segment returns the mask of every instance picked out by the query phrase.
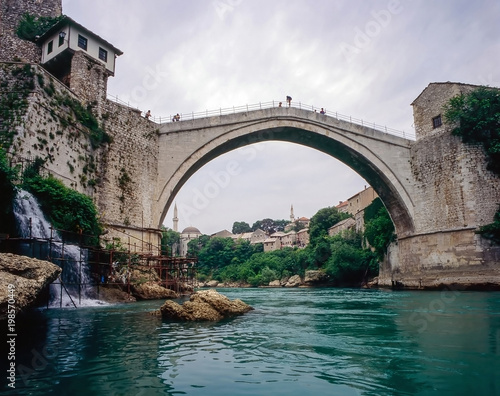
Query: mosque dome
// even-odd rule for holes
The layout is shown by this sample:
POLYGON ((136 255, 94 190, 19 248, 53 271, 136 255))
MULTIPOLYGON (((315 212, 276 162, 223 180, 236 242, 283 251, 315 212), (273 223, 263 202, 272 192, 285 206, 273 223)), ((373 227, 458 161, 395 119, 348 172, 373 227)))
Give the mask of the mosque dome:
POLYGON ((182 232, 182 234, 201 234, 201 232, 195 227, 190 227, 192 226, 185 228, 182 232))

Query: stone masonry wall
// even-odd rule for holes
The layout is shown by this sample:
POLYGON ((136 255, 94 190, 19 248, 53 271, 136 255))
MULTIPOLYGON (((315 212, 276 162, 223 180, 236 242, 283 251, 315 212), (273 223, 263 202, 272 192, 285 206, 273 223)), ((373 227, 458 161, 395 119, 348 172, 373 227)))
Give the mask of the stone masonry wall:
POLYGON ((7 149, 12 160, 17 163, 22 163, 26 160, 32 160, 38 157, 45 161, 45 169, 63 182, 67 186, 92 197, 98 187, 99 173, 98 165, 105 154, 105 147, 97 150, 93 149, 90 140, 90 131, 80 124, 72 108, 79 98, 39 66, 20 63, 1 63, 0 68, 0 80, 3 81, 2 88, 0 121, 3 126, 2 137, 8 136, 9 131, 15 133, 10 142, 1 143, 7 149))
POLYGON ((96 118, 100 125, 111 138, 111 142, 93 148, 90 137, 91 131, 82 125, 73 109, 79 97, 37 65, 17 63, 1 63, 0 68, 0 79, 3 83, 0 108, 17 107, 11 111, 0 111, 0 124, 3 128, 1 138, 8 136, 5 132, 10 129, 15 132, 10 141, 1 143, 6 147, 12 160, 17 163, 38 157, 45 160, 45 171, 52 174, 68 186, 93 198, 104 223, 141 228, 158 228, 153 222, 152 203, 155 199, 158 149, 157 138, 157 124, 140 116, 140 111, 106 100, 99 110, 101 116, 96 118), (6 98, 10 100, 7 91, 16 95, 12 101, 4 102, 6 98))
POLYGON ((107 100, 101 110, 105 119, 103 126, 112 137, 113 141, 109 146, 107 161, 103 175, 100 193, 97 202, 104 221, 113 224, 132 225, 136 227, 157 228, 158 224, 153 224, 153 206, 156 199, 155 195, 156 179, 158 167, 158 143, 157 124, 142 117, 139 111, 107 100))
POLYGON ((86 104, 93 103, 101 116, 101 108, 106 100, 107 90, 107 83, 108 75, 105 66, 93 59, 82 51, 76 51, 71 60, 71 68, 69 85, 72 91, 76 93, 82 102, 86 104))
POLYGON ((18 38, 15 32, 19 22, 23 14, 28 13, 34 15, 52 17, 60 16, 62 13, 62 0, 2 0, 0 3, 0 62, 11 61, 15 59, 21 60, 25 62, 39 63, 41 58, 41 48, 35 43, 18 38))
POLYGON ((413 102, 417 140, 411 149, 411 165, 416 187, 417 194, 414 198, 415 206, 415 226, 417 234, 426 230, 434 231, 465 228, 474 229, 486 224, 492 223, 500 200, 500 178, 485 168, 487 164, 485 153, 481 145, 462 144, 460 137, 451 136, 452 127, 443 120, 442 127, 432 129, 432 117, 441 114, 443 106, 451 97, 478 87, 463 84, 445 83, 443 84, 432 84, 413 102))

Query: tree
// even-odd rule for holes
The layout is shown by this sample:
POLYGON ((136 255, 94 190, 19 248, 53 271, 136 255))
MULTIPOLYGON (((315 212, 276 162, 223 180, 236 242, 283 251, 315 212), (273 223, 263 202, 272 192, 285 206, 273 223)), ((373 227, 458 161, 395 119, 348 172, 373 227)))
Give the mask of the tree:
POLYGON ((328 207, 319 210, 315 215, 311 218, 309 226, 310 243, 314 246, 320 241, 322 237, 328 236, 328 229, 340 221, 350 217, 350 215, 346 213, 339 212, 337 208, 333 207, 328 207))
POLYGON ((180 233, 175 231, 171 229, 162 229, 162 233, 161 246, 162 254, 174 256, 175 255, 173 251, 174 245, 179 246, 180 240, 180 233))
POLYGON ((486 87, 481 87, 470 92, 453 97, 444 107, 444 116, 446 121, 455 126, 451 133, 457 136, 461 136, 464 143, 471 143, 473 144, 482 143, 488 157, 488 168, 497 174, 500 174, 500 90, 486 87))
POLYGON ((340 285, 356 285, 361 283, 371 276, 377 275, 378 271, 378 267, 377 260, 373 260, 373 253, 368 250, 363 250, 361 244, 361 236, 355 232, 346 230, 346 231, 329 238, 332 254, 325 265, 325 272, 330 276, 331 280, 340 285))
POLYGON ((394 230, 395 231, 394 225, 387 210, 380 199, 381 198, 376 198, 365 210, 364 218, 365 226, 364 237, 374 249, 378 259, 382 261, 388 246, 395 238, 394 230))
POLYGON ((253 231, 252 230, 249 224, 243 221, 239 222, 235 222, 233 223, 232 232, 234 234, 239 234, 249 232, 253 231))
POLYGON ((259 220, 254 223, 251 228, 252 231, 259 229, 263 230, 265 232, 269 235, 279 231, 284 231, 285 226, 290 222, 286 220, 273 220, 269 218, 265 219, 259 220))

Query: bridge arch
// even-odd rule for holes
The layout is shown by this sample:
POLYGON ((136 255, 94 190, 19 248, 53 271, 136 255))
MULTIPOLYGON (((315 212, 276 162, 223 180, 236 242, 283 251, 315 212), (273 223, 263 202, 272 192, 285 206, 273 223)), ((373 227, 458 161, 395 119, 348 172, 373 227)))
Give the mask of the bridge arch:
POLYGON ((355 171, 371 185, 385 204, 395 225, 399 237, 414 233, 413 210, 409 180, 410 166, 410 146, 412 141, 384 133, 374 129, 303 110, 291 108, 274 108, 245 113, 199 120, 185 121, 181 123, 167 124, 160 130, 160 154, 158 191, 156 212, 159 213, 158 221, 160 226, 176 195, 189 178, 198 170, 215 158, 238 148, 261 142, 272 141, 280 141, 294 143, 318 150, 337 159, 355 171), (174 156, 161 160, 163 156, 168 156, 174 146, 183 148, 176 162, 174 156))

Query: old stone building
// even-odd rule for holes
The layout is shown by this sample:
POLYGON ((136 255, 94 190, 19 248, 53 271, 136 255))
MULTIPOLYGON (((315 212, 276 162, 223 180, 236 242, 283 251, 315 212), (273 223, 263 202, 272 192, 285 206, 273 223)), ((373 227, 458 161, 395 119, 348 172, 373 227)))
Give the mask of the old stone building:
POLYGON ((91 197, 99 209, 101 220, 107 228, 109 238, 117 237, 138 248, 159 251, 161 234, 157 224, 153 224, 153 209, 150 204, 155 198, 158 150, 156 124, 143 118, 139 110, 107 100, 107 79, 114 74, 116 57, 122 52, 105 40, 71 19, 62 15, 61 0, 7 0, 1 2, 0 76, 7 84, 4 88, 6 100, 22 104, 9 113, 2 114, 2 121, 15 135, 2 142, 13 162, 24 162, 39 158, 44 161, 44 171, 55 176, 68 186, 91 197), (33 41, 19 38, 16 34, 21 18, 27 13, 35 18, 46 17, 57 18, 51 28, 33 41), (20 83, 30 91, 24 96, 25 89, 19 90, 20 83))

